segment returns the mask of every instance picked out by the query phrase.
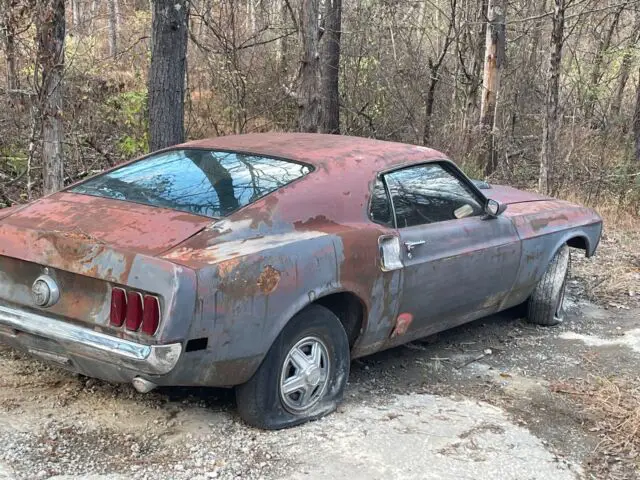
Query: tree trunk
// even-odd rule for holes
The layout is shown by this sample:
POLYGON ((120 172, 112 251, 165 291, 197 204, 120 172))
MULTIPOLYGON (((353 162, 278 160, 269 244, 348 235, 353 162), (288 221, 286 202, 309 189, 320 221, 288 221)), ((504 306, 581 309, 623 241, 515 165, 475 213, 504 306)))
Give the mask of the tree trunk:
POLYGON ((108 0, 108 16, 109 38, 109 53, 110 57, 115 58, 117 55, 117 42, 119 18, 119 9, 118 0, 108 0))
POLYGON ((10 0, 3 0, 0 4, 0 8, 2 9, 0 27, 2 31, 2 36, 3 48, 5 52, 6 66, 6 74, 7 90, 10 92, 19 89, 19 79, 17 69, 16 51, 15 38, 16 34, 15 21, 10 0))
POLYGON ((529 106, 525 103, 530 101, 530 97, 524 92, 533 92, 538 90, 537 76, 534 72, 539 71, 538 60, 538 54, 541 34, 544 29, 544 24, 546 20, 545 16, 547 9, 547 0, 542 0, 536 5, 532 3, 526 15, 537 17, 528 36, 529 42, 528 53, 523 52, 523 63, 516 73, 514 80, 518 87, 513 90, 514 97, 512 102, 510 128, 510 142, 515 145, 518 141, 516 138, 517 125, 523 117, 529 106))
POLYGON ((631 66, 633 58, 630 52, 625 52, 621 64, 617 87, 610 109, 610 114, 611 120, 615 121, 619 117, 625 88, 629 78, 631 66))
MULTIPOLYGON (((590 121, 594 114, 595 106, 598 100, 598 88, 601 77, 601 71, 605 56, 610 47, 613 36, 621 15, 626 6, 626 2, 615 11, 612 21, 607 30, 603 38, 600 39, 596 53, 593 61, 593 65, 591 73, 589 87, 587 93, 587 101, 585 107, 585 120, 590 121)), ((594 122, 593 127, 597 127, 597 122, 594 122)))
POLYGON ((303 132, 318 132, 319 128, 321 108, 320 101, 320 68, 318 47, 319 43, 319 30, 318 26, 319 0, 301 0, 299 29, 302 48, 302 55, 300 68, 299 83, 297 95, 298 109, 298 129, 303 132))
POLYGON ((149 74, 149 148, 153 151, 184 142, 184 105, 186 56, 188 32, 188 2, 179 2, 168 0, 152 0, 152 31, 151 62, 149 74))
POLYGON ((633 28, 633 34, 628 46, 624 53, 620 68, 620 72, 615 94, 610 107, 610 115, 614 123, 619 117, 625 88, 629 78, 634 56, 634 50, 640 41, 640 11, 636 12, 636 16, 633 28))
POLYGON ((62 116, 62 84, 64 69, 65 9, 65 0, 38 0, 36 14, 37 54, 41 77, 38 102, 41 110, 40 114, 42 125, 43 145, 42 149, 43 165, 43 192, 47 194, 60 190, 63 186, 63 138, 64 134, 62 116))
POLYGON ((442 66, 448 50, 454 39, 453 35, 454 31, 456 10, 457 10, 457 0, 451 0, 451 12, 449 18, 449 23, 444 40, 439 35, 438 46, 438 56, 435 61, 432 58, 428 58, 429 78, 429 83, 425 97, 425 121, 423 131, 423 135, 422 142, 424 146, 430 144, 431 126, 431 122, 434 105, 436 88, 439 82, 439 73, 442 66))
POLYGON ((481 25, 476 35, 473 36, 472 49, 472 65, 470 71, 471 77, 467 76, 467 85, 465 91, 466 101, 462 124, 465 137, 463 140, 464 150, 467 151, 470 149, 470 141, 472 137, 470 127, 476 125, 476 117, 478 109, 478 91, 482 83, 480 75, 483 64, 483 57, 485 48, 487 24, 483 19, 488 8, 488 0, 482 0, 480 4, 480 8, 475 17, 476 21, 475 24, 481 25))
POLYGON ((498 92, 500 87, 500 77, 505 55, 505 18, 504 5, 498 4, 498 0, 490 0, 488 7, 485 55, 483 82, 483 93, 481 99, 480 123, 483 137, 482 164, 483 162, 486 176, 494 172, 497 166, 497 159, 494 146, 494 138, 495 116, 498 92))
POLYGON ((72 26, 75 31, 78 27, 80 23, 80 9, 79 0, 71 0, 72 18, 72 26))
POLYGON ((548 194, 554 192, 554 165, 556 161, 557 149, 557 134, 560 126, 559 101, 559 84, 563 45, 565 5, 565 0, 554 0, 554 10, 552 18, 552 30, 551 34, 549 64, 546 87, 545 110, 544 114, 539 177, 539 189, 541 193, 548 194))
MULTIPOLYGON (((275 10, 274 15, 277 20, 279 28, 276 30, 276 34, 279 38, 275 42, 275 56, 277 68, 280 73, 284 70, 284 64, 286 56, 286 37, 283 36, 286 30, 288 22, 288 12, 286 4, 286 0, 278 0, 274 2, 274 8, 275 10)), ((285 78, 284 74, 281 79, 285 78)))
POLYGON ((633 120, 633 126, 632 126, 635 148, 635 159, 637 164, 640 165, 640 70, 638 82, 636 88, 636 99, 633 120))
POLYGON ((428 146, 430 143, 431 125, 435 96, 435 91, 438 81, 438 71, 432 68, 431 59, 429 59, 430 67, 430 81, 425 100, 425 122, 423 130, 423 135, 422 144, 428 146))
POLYGON ((321 130, 325 133, 336 134, 340 134, 339 99, 339 75, 340 53, 341 19, 342 0, 325 0, 325 31, 323 35, 322 68, 322 108, 321 108, 323 120, 321 130))

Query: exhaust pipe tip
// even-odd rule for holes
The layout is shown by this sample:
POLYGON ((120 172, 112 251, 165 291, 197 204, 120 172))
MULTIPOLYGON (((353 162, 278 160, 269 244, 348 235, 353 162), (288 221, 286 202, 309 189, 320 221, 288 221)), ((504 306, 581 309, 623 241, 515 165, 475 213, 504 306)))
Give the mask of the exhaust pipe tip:
POLYGON ((133 387, 140 393, 147 393, 156 388, 157 385, 143 378, 139 377, 135 377, 132 381, 133 387))

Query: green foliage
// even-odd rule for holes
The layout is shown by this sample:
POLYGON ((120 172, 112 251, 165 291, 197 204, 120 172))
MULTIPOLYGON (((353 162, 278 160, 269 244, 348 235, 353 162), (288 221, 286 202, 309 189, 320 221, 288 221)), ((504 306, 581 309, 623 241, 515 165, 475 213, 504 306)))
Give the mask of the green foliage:
POLYGON ((105 103, 106 113, 109 117, 110 121, 117 125, 122 133, 117 143, 119 152, 126 157, 132 157, 148 152, 148 121, 146 113, 147 103, 147 91, 128 91, 109 97, 105 103))
POLYGON ((3 170, 9 171, 14 175, 18 175, 26 169, 27 165, 27 154, 19 145, 9 145, 0 149, 0 158, 3 166, 3 170))

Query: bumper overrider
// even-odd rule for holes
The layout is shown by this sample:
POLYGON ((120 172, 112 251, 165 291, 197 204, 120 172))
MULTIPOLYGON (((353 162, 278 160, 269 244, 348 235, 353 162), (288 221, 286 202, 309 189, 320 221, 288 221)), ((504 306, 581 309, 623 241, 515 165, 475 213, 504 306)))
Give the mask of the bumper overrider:
POLYGON ((182 343, 177 343, 162 345, 146 345, 118 338, 83 327, 31 312, 16 309, 0 304, 0 340, 30 353, 43 359, 86 374, 91 375, 100 371, 104 374, 93 375, 107 379, 126 381, 127 377, 139 374, 157 376, 167 374, 172 371, 179 361, 182 350, 182 343), (125 375, 124 370, 130 372, 125 375))

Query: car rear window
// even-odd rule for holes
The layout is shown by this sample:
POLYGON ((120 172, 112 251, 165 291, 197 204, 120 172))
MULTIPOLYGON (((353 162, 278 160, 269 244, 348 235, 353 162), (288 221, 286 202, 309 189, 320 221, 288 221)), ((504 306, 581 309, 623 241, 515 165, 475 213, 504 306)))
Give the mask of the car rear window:
POLYGON ((150 156, 88 180, 71 188, 70 192, 121 200, 183 211, 199 215, 217 218, 226 216, 240 208, 307 174, 312 170, 310 166, 290 161, 248 154, 196 149, 185 149, 164 152, 150 156))

